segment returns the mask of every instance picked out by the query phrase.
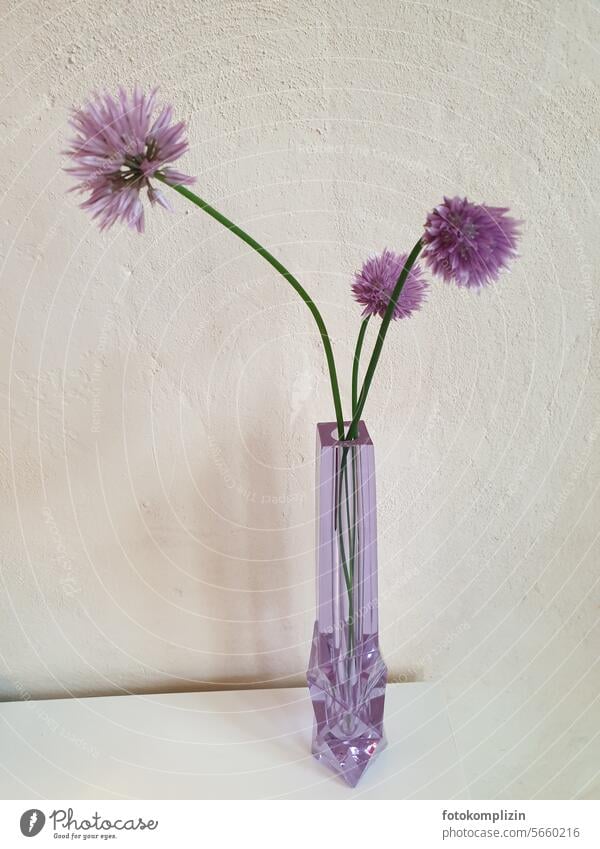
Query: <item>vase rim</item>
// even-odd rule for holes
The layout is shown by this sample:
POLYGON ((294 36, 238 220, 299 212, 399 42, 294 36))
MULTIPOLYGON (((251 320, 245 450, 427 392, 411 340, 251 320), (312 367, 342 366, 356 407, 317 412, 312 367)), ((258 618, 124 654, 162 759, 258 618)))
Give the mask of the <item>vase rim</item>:
MULTIPOLYGON (((337 437, 337 424, 335 421, 331 422, 320 422, 316 424, 321 446, 332 446, 371 445, 373 444, 364 420, 360 420, 358 424, 358 435, 356 439, 350 440, 339 440, 337 437)), ((348 427, 352 422, 348 421, 343 424, 348 427)))

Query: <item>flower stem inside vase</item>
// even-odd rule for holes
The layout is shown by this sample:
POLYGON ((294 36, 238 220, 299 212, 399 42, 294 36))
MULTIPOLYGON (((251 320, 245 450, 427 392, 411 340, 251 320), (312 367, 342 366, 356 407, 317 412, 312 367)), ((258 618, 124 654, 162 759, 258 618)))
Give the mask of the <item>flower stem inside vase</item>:
POLYGON ((352 678, 351 662, 356 645, 356 633, 357 615, 355 585, 356 565, 359 554, 358 547, 360 543, 358 516, 359 501, 357 465, 357 448, 351 445, 342 445, 336 488, 336 508, 335 512, 336 522, 338 554, 342 567, 348 602, 346 629, 347 633, 345 651, 347 666, 347 677, 349 684, 352 678), (349 456, 351 460, 350 467, 348 461, 349 456))

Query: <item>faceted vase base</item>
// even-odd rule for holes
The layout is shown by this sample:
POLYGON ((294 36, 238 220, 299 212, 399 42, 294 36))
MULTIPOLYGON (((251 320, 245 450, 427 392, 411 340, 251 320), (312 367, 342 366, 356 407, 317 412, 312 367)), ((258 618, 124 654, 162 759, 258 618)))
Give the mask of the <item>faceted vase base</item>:
POLYGON ((369 637, 353 650, 352 659, 339 659, 332 644, 332 635, 319 634, 316 622, 307 678, 315 716, 312 750, 315 757, 343 778, 351 787, 355 787, 369 765, 386 744, 383 728, 384 701, 387 670, 380 654, 376 637, 369 637))
POLYGON ((350 787, 355 787, 365 771, 376 755, 386 747, 387 741, 383 735, 377 743, 369 738, 359 738, 343 741, 339 740, 335 743, 320 742, 315 736, 312 750, 316 759, 326 765, 343 778, 350 787))

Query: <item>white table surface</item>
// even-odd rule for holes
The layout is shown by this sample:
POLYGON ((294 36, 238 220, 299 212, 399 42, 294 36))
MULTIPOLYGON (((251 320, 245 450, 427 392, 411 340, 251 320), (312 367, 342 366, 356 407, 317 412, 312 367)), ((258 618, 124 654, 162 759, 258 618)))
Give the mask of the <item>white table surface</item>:
POLYGON ((173 799, 235 799, 276 798, 341 799, 468 798, 465 782, 440 686, 426 682, 387 685, 385 724, 388 746, 370 767, 354 791, 311 757, 312 708, 305 688, 249 690, 0 703, 0 798, 100 799, 104 798, 173 799))

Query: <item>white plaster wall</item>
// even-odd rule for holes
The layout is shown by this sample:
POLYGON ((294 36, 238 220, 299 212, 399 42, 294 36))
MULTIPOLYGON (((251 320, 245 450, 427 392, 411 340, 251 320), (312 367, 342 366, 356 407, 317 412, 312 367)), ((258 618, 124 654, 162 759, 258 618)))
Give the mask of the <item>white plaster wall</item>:
POLYGON ((313 615, 313 449, 315 421, 333 417, 322 353, 309 314, 273 271, 209 218, 175 197, 176 214, 152 213, 144 237, 119 229, 101 235, 77 206, 60 167, 67 112, 95 87, 155 83, 188 122, 192 149, 182 166, 199 177, 199 192, 271 247, 317 297, 334 338, 345 394, 360 311, 348 295, 352 272, 372 249, 408 249, 419 235, 425 213, 447 192, 510 207, 526 221, 521 259, 496 287, 478 295, 435 283, 427 309, 392 329, 366 415, 378 451, 382 643, 392 676, 443 681, 476 794, 597 794, 598 741, 589 743, 597 706, 598 522, 600 399, 598 372, 598 13, 590 2, 294 0, 122 2, 3 1, 2 24, 0 345, 2 354, 0 697, 8 699, 303 682, 313 615))

